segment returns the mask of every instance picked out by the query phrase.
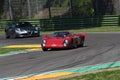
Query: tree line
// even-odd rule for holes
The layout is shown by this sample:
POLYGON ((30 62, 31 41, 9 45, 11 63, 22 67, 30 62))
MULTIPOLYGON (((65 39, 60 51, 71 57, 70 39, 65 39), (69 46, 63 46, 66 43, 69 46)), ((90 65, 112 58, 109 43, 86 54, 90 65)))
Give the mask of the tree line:
MULTIPOLYGON (((118 12, 115 10, 119 10, 119 6, 117 7, 114 6, 119 2, 115 2, 115 0, 43 0, 44 1, 46 1, 45 6, 44 4, 43 8, 48 8, 50 12, 50 8, 54 6, 55 7, 60 7, 64 6, 65 7, 69 7, 70 9, 71 15, 74 16, 90 16, 97 15, 101 15, 110 14, 108 15, 114 14, 118 14, 114 12, 118 12)), ((16 9, 20 9, 22 12, 23 7, 24 9, 23 5, 24 7, 26 3, 27 8, 26 10, 28 11, 25 11, 29 14, 27 15, 31 17, 32 14, 30 13, 30 9, 32 6, 28 4, 30 4, 33 2, 29 3, 28 2, 32 1, 30 0, 19 0, 19 5, 21 5, 16 7, 20 7, 16 9)), ((10 3, 9 1, 11 1, 11 3, 14 3, 12 2, 16 0, 2 0, 0 2, 0 17, 1 19, 4 14, 5 1, 6 2, 7 2, 9 6, 7 6, 8 10, 9 13, 10 11, 9 7, 10 8, 11 7, 12 9, 11 10, 13 10, 13 8, 10 3)), ((25 14, 24 13, 20 13, 19 11, 20 16, 21 14, 25 14)), ((18 17, 15 15, 17 15, 19 14, 14 14, 14 16, 18 17)), ((38 0, 38 1, 42 1, 42 0, 38 0)), ((33 4, 35 5, 38 3, 33 4)), ((36 7, 39 8, 39 6, 36 7)), ((18 11, 13 11, 16 12, 18 11)), ((34 1, 36 0, 32 0, 34 1)), ((18 18, 20 18, 19 16, 18 18)))

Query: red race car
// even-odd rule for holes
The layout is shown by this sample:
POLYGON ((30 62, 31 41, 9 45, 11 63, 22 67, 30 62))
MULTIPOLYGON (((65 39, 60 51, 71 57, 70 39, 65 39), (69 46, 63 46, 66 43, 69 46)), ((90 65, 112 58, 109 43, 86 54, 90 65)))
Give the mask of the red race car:
POLYGON ((44 35, 42 38, 42 42, 41 43, 43 51, 47 51, 49 49, 62 49, 75 48, 81 46, 85 45, 84 44, 84 42, 86 35, 87 34, 73 34, 69 32, 55 32, 54 34, 50 35, 44 35))

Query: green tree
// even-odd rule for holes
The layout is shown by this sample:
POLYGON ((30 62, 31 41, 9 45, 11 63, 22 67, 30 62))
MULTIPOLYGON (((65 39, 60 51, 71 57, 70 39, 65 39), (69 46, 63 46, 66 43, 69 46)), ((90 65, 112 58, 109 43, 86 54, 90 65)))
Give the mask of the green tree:
POLYGON ((72 12, 73 10, 73 15, 76 16, 90 16, 94 14, 93 5, 92 4, 92 0, 72 0, 72 10, 73 8, 72 12))
POLYGON ((0 3, 0 19, 4 11, 4 7, 3 9, 5 0, 1 0, 0 3))

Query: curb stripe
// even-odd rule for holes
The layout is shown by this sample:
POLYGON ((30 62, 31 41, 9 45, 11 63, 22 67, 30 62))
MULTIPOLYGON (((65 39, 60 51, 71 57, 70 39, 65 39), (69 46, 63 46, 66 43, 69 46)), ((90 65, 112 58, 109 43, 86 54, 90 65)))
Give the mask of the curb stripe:
POLYGON ((15 45, 5 46, 5 48, 41 48, 41 45, 39 44, 32 44, 30 45, 15 45))
POLYGON ((91 65, 82 67, 72 68, 68 69, 60 70, 60 72, 73 72, 78 73, 92 71, 102 69, 109 68, 120 67, 120 61, 116 61, 118 62, 112 62, 101 64, 91 65))
POLYGON ((15 80, 35 80, 39 79, 52 78, 64 76, 68 75, 72 75, 72 74, 85 72, 98 70, 103 69, 109 68, 120 67, 120 61, 116 61, 118 62, 112 62, 101 64, 99 64, 87 66, 82 67, 72 68, 61 70, 52 71, 50 72, 46 72, 41 74, 35 75, 37 74, 31 74, 34 76, 26 76, 25 78, 25 76, 20 78, 20 77, 17 78, 16 76, 15 80))
POLYGON ((75 74, 72 72, 59 72, 61 73, 57 72, 59 73, 47 74, 43 76, 38 76, 40 75, 34 76, 32 76, 27 78, 15 79, 16 80, 35 80, 40 79, 51 78, 63 76, 68 75, 75 74))
POLYGON ((33 51, 39 50, 42 50, 42 48, 30 48, 32 49, 27 49, 33 51))
POLYGON ((42 48, 40 44, 31 44, 27 45, 14 45, 4 46, 0 46, 2 48, 14 49, 15 48, 21 48, 25 50, 13 51, 11 51, 7 53, 3 54, 0 54, 0 57, 4 56, 8 56, 21 53, 25 53, 33 51, 42 51, 42 48))

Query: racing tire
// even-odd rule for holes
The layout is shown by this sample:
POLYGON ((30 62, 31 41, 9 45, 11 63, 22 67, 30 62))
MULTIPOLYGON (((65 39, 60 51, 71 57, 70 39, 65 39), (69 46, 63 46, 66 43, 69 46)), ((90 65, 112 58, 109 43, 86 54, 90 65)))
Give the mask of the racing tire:
POLYGON ((11 35, 10 36, 11 39, 16 39, 16 34, 13 34, 11 35))
POLYGON ((47 48, 43 48, 43 51, 47 51, 48 49, 47 48))
POLYGON ((76 38, 74 42, 73 38, 71 41, 70 47, 71 49, 76 48, 78 47, 76 38))
POLYGON ((9 39, 11 37, 6 33, 5 37, 6 35, 6 39, 9 39))
POLYGON ((37 34, 36 37, 40 37, 40 34, 37 34))
POLYGON ((71 40, 70 45, 70 49, 73 49, 74 48, 73 44, 73 40, 71 40))
POLYGON ((80 44, 81 42, 80 47, 82 47, 84 46, 84 37, 82 38, 80 44))
POLYGON ((10 35, 11 40, 12 39, 16 39, 17 37, 15 32, 12 32, 10 35))

